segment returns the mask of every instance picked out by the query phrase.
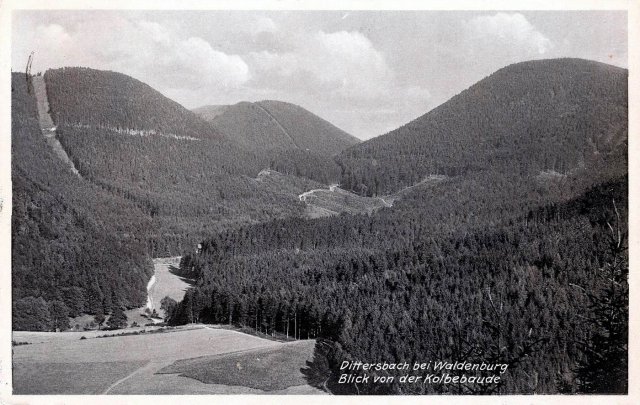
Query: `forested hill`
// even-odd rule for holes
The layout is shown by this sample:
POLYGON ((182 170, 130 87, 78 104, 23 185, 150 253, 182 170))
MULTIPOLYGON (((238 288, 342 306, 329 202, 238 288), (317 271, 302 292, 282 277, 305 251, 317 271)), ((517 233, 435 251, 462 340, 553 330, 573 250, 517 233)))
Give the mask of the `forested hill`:
POLYGON ((343 169, 342 186, 370 195, 388 193, 416 183, 432 173, 452 176, 486 170, 511 172, 518 175, 533 176, 545 172, 563 175, 580 171, 594 175, 594 168, 607 167, 609 178, 626 171, 626 145, 628 133, 627 70, 596 62, 578 59, 556 59, 525 62, 507 66, 479 82, 428 113, 389 133, 349 148, 336 158, 343 169))
POLYGON ((55 135, 84 180, 135 205, 152 225, 144 234, 149 253, 155 256, 179 255, 185 249, 190 249, 207 234, 228 227, 286 217, 304 215, 305 208, 297 196, 314 187, 311 178, 324 183, 336 182, 340 176, 339 167, 332 159, 300 150, 267 154, 249 150, 226 138, 201 118, 142 83, 123 74, 83 68, 65 68, 47 71, 44 76, 51 115, 56 126, 55 135), (281 172, 288 185, 280 188, 254 180, 267 167, 281 172))
POLYGON ((132 308, 142 305, 146 300, 146 285, 153 271, 151 260, 147 252, 146 239, 152 225, 150 219, 131 201, 108 192, 74 175, 47 143, 39 127, 34 92, 29 93, 25 74, 13 73, 12 79, 12 266, 13 330, 52 330, 68 327, 67 316, 76 316, 82 313, 109 312, 117 306, 132 308))
MULTIPOLYGON (((216 166, 211 173, 240 174, 255 177, 262 169, 269 168, 288 174, 304 177, 325 183, 338 182, 341 171, 331 156, 358 141, 327 122, 300 108, 283 103, 271 102, 260 103, 263 123, 252 128, 252 117, 230 112, 228 117, 235 117, 236 131, 260 138, 254 142, 245 142, 245 135, 240 136, 233 130, 223 133, 212 124, 174 101, 167 98, 146 84, 121 73, 76 67, 47 70, 44 76, 52 118, 57 127, 61 142, 70 149, 71 134, 80 134, 84 143, 89 138, 81 134, 99 135, 95 139, 106 143, 111 135, 129 136, 128 142, 146 142, 132 137, 150 137, 149 142, 159 144, 153 148, 164 151, 168 139, 184 141, 179 147, 185 147, 187 141, 197 142, 190 148, 199 150, 198 155, 206 154, 209 162, 203 163, 195 157, 189 158, 200 172, 204 166, 216 166), (268 145, 281 145, 281 141, 268 137, 274 133, 290 145, 299 145, 299 148, 272 147, 268 145), (263 133, 267 143, 258 143, 263 133)), ((99 154, 104 159, 106 150, 93 150, 90 154, 99 154)), ((165 153, 162 159, 171 159, 171 153, 165 153)), ((233 107, 221 106, 221 110, 233 109, 233 107)), ((134 161, 142 156, 134 154, 134 161)), ((107 149, 118 148, 115 144, 107 149)))
POLYGON ((218 130, 229 138, 249 149, 263 152, 270 150, 301 150, 324 156, 332 156, 359 142, 356 138, 323 119, 303 108, 293 104, 277 101, 262 101, 254 103, 244 102, 229 106, 205 106, 193 110, 213 124, 218 130))
POLYGON ((167 98, 146 84, 121 73, 76 67, 47 70, 45 78, 53 120, 57 124, 102 126, 124 130, 155 131, 162 134, 203 139, 220 139, 220 134, 209 124, 193 113, 174 101, 167 98))

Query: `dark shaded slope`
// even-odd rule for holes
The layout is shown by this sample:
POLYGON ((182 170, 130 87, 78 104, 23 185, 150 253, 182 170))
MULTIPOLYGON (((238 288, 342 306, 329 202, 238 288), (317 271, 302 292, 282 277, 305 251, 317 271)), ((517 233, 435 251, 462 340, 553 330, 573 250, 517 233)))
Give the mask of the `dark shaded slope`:
POLYGON ((25 75, 14 73, 12 77, 12 174, 13 190, 12 233, 12 287, 14 307, 13 329, 49 329, 55 327, 54 319, 66 311, 71 315, 102 310, 108 313, 116 305, 130 308, 139 306, 146 301, 146 284, 153 270, 151 262, 146 253, 146 237, 151 223, 136 206, 125 200, 112 195, 74 175, 64 163, 54 155, 39 128, 35 97, 28 93, 25 75))
POLYGON ((224 106, 224 111, 220 114, 215 114, 220 110, 220 106, 212 106, 202 107, 196 110, 203 118, 210 117, 210 122, 222 133, 224 133, 227 138, 231 139, 247 149, 264 152, 264 151, 276 149, 288 149, 297 148, 292 143, 290 138, 285 134, 275 121, 270 118, 256 103, 242 102, 231 106, 224 106))
POLYGON ((535 175, 542 171, 553 171, 565 174, 577 171, 588 172, 594 177, 599 169, 606 166, 610 177, 626 172, 627 108, 627 70, 595 62, 577 59, 557 59, 525 62, 505 67, 419 118, 387 134, 355 146, 339 154, 338 161, 344 169, 342 184, 346 187, 368 194, 382 194, 416 183, 429 174, 439 174, 454 176, 475 171, 488 170, 510 172, 521 175, 535 175))
POLYGON ((256 103, 261 107, 284 128, 294 141, 298 148, 315 152, 321 155, 333 156, 348 147, 353 145, 359 142, 359 140, 325 120, 303 108, 294 104, 271 100, 267 100, 256 103))

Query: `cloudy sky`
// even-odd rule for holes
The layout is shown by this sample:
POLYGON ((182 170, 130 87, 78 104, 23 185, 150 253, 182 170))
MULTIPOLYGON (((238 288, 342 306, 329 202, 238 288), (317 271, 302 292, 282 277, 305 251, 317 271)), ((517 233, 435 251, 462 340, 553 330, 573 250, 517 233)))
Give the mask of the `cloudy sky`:
POLYGON ((237 102, 275 99, 299 104, 356 136, 365 139, 387 132, 419 116, 498 69, 512 63, 534 59, 564 57, 579 57, 627 67, 627 12, 587 11, 539 12, 507 12, 271 11, 266 12, 226 11, 100 11, 21 11, 13 14, 12 69, 23 70, 30 51, 36 51, 32 72, 63 66, 84 66, 126 73, 148 84, 188 108, 211 104, 232 104, 237 102))

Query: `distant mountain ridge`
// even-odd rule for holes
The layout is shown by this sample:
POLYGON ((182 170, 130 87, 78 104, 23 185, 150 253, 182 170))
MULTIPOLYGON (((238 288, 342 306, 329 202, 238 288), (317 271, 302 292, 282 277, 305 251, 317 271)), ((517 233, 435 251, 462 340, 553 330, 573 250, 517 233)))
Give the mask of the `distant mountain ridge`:
POLYGON ((296 149, 306 151, 324 156, 332 156, 360 141, 334 125, 301 107, 293 104, 279 101, 267 100, 258 102, 242 102, 228 106, 205 106, 192 110, 209 122, 220 132, 230 139, 250 150, 263 151, 275 150, 279 151, 296 149))
POLYGON ((210 122, 216 117, 222 114, 228 110, 233 106, 231 105, 208 105, 195 108, 191 110, 191 111, 198 115, 206 121, 210 122))

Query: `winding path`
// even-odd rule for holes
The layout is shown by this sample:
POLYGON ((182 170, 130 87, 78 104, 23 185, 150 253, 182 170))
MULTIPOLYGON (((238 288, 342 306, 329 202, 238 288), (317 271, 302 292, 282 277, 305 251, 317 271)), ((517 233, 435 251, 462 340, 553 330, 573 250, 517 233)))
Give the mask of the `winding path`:
POLYGON ((321 189, 314 189, 307 191, 303 193, 298 196, 300 201, 306 202, 307 197, 312 195, 316 192, 323 191, 335 192, 339 185, 340 184, 331 184, 328 189, 323 188, 321 189))
POLYGON ((387 207, 392 207, 393 205, 393 200, 390 201, 392 202, 387 202, 384 198, 380 197, 378 197, 381 202, 387 207))

